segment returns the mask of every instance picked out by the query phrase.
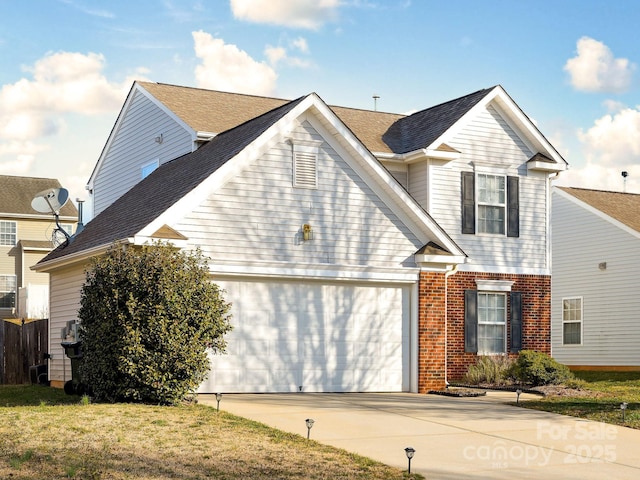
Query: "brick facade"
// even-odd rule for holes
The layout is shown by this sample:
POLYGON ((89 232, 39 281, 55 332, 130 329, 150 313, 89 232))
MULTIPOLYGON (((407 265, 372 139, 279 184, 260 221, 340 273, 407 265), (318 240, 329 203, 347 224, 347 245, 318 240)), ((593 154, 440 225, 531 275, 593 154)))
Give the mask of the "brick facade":
MULTIPOLYGON (((512 291, 522 293, 522 335, 523 349, 535 350, 550 354, 551 302, 551 277, 544 275, 526 275, 459 272, 448 277, 445 284, 445 273, 422 272, 420 276, 419 291, 419 314, 418 325, 419 335, 418 384, 419 392, 424 393, 430 390, 444 388, 445 382, 462 378, 470 365, 476 362, 477 354, 464 352, 464 290, 477 290, 476 279, 513 281, 512 291), (445 306, 447 310, 447 324, 445 329, 445 306)), ((507 347, 510 341, 509 334, 510 326, 507 320, 507 347)), ((510 306, 508 301, 507 318, 510 316, 510 306)))

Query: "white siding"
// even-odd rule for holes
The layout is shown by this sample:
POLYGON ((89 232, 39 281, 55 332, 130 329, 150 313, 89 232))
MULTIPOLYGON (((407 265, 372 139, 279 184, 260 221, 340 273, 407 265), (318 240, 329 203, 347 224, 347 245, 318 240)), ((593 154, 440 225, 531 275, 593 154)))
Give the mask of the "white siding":
POLYGON ((192 133, 186 130, 145 96, 137 91, 117 130, 113 132, 114 137, 106 152, 94 182, 94 217, 141 180, 141 167, 158 158, 160 164, 164 163, 192 151, 193 146, 192 133), (162 144, 154 141, 162 133, 162 144))
POLYGON ((429 178, 428 171, 430 166, 427 161, 409 165, 409 186, 408 190, 411 195, 425 210, 429 211, 429 178))
POLYGON ((640 310, 640 299, 638 288, 638 274, 640 267, 640 238, 554 192, 552 215, 553 248, 552 307, 552 354, 559 362, 570 365, 622 366, 640 365, 640 325, 638 314, 640 310), (583 345, 562 346, 562 298, 583 296, 583 345), (606 270, 601 270, 598 265, 606 261, 606 270))
MULTIPOLYGON (((282 141, 209 198, 174 227, 213 259, 227 261, 252 259, 267 262, 303 262, 311 264, 331 264, 393 267, 414 266, 413 254, 421 245, 418 240, 327 143, 321 145, 318 158, 318 189, 293 188, 291 145, 282 141), (312 226, 314 239, 305 243, 301 238, 301 226, 306 223, 312 226)), ((306 121, 293 135, 297 138, 322 140, 306 121)))
POLYGON ((61 344, 60 332, 69 320, 76 320, 80 304, 81 288, 85 281, 84 264, 74 267, 55 271, 50 274, 50 331, 49 336, 50 340, 49 353, 54 356, 49 362, 49 379, 60 383, 71 379, 71 362, 65 355, 61 344))
MULTIPOLYGON (((490 270, 511 269, 519 272, 548 269, 547 253, 548 243, 546 213, 548 201, 547 179, 545 175, 527 171, 526 162, 533 155, 511 128, 493 108, 489 107, 466 126, 452 140, 447 140, 448 144, 462 153, 462 157, 443 166, 433 164, 429 171, 431 189, 429 211, 432 216, 449 234, 458 245, 468 254, 470 263, 469 268, 490 270), (492 235, 461 235, 461 171, 473 171, 476 163, 480 169, 492 164, 502 174, 520 177, 520 236, 516 238, 492 235)), ((421 194, 419 200, 424 201, 421 194)))

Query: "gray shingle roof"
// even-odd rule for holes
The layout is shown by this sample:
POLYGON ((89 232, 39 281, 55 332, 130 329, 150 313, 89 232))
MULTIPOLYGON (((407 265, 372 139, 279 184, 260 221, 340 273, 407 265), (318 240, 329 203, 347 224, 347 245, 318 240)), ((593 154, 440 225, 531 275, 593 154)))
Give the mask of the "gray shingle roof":
POLYGON ((396 121, 382 137, 383 141, 388 145, 394 153, 402 154, 425 148, 430 145, 487 95, 494 88, 488 88, 473 93, 412 114, 396 121))
POLYGON ((82 232, 75 237, 71 243, 59 247, 43 259, 41 263, 74 253, 79 252, 133 236, 197 186, 237 154, 302 101, 306 97, 301 97, 220 134, 194 152, 175 159, 160 166, 87 224, 82 232))
MULTIPOLYGON (((2 214, 23 215, 43 215, 32 209, 31 202, 36 194, 48 188, 60 188, 61 186, 57 179, 0 175, 0 217, 2 214)), ((60 215, 64 217, 77 217, 77 210, 73 202, 69 201, 60 211, 60 215)))
POLYGON ((640 194, 636 194, 567 187, 556 187, 616 220, 637 231, 640 232, 640 194))

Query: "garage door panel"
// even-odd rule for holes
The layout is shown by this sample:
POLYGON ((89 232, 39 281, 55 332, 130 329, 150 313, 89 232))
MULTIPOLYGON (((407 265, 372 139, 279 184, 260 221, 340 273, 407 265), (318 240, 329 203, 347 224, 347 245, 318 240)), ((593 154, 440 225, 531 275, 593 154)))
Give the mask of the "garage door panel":
POLYGON ((234 330, 227 337, 229 355, 213 357, 211 376, 202 386, 200 391, 286 392, 297 391, 301 385, 305 391, 401 391, 407 378, 405 370, 408 356, 408 287, 369 285, 250 281, 243 280, 218 282, 227 293, 225 298, 233 304, 232 310, 234 330))

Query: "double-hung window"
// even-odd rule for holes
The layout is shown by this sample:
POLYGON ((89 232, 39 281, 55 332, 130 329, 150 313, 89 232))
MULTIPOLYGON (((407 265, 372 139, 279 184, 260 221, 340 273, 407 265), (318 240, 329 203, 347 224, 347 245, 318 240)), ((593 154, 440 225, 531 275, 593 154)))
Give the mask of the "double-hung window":
POLYGON ((506 353, 506 316, 507 312, 506 303, 506 294, 502 293, 492 293, 478 292, 478 309, 477 313, 478 317, 478 353, 486 355, 506 353))
POLYGON ((571 298, 564 298, 562 301, 563 338, 563 345, 582 345, 582 323, 583 315, 582 297, 573 297, 571 298))
POLYGON ((477 290, 470 289, 464 291, 464 338, 465 352, 476 353, 482 355, 489 355, 504 354, 508 352, 517 353, 523 349, 523 293, 511 290, 513 281, 503 280, 476 279, 477 290))
POLYGON ((461 234, 482 234, 505 235, 509 237, 519 237, 519 177, 492 173, 461 172, 461 234))
POLYGON ((15 307, 16 291, 16 275, 0 275, 0 308, 11 308, 15 307))
POLYGON ((506 199, 506 185, 505 176, 499 175, 477 174, 477 181, 478 202, 477 207, 477 228, 479 233, 500 234, 505 235, 506 199))
POLYGON ((14 221, 0 221, 0 246, 15 246, 17 242, 17 223, 14 221))

